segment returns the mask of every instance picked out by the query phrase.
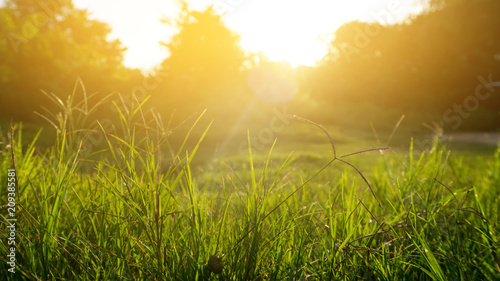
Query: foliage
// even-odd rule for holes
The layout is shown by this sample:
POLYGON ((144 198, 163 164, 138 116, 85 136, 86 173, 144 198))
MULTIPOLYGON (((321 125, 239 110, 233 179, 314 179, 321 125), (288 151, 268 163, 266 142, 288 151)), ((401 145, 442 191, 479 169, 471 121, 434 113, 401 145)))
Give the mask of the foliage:
MULTIPOLYGON (((166 23, 176 28, 178 33, 163 43, 170 55, 146 78, 137 70, 126 69, 122 64, 124 49, 118 40, 107 40, 111 30, 105 23, 90 19, 88 11, 75 9, 71 1, 51 1, 47 2, 10 0, 0 10, 0 91, 0 119, 37 120, 32 113, 41 105, 48 106, 39 88, 49 92, 60 93, 70 91, 77 77, 84 81, 89 92, 100 91, 99 98, 113 92, 121 92, 129 105, 150 95, 155 108, 166 115, 176 111, 179 122, 193 113, 208 109, 207 114, 218 125, 231 129, 237 120, 255 120, 271 112, 270 107, 278 101, 303 115, 312 116, 323 122, 348 122, 352 120, 387 120, 402 114, 413 116, 414 124, 433 121, 445 128, 482 130, 497 129, 499 121, 500 99, 497 87, 489 86, 486 90, 483 84, 499 80, 500 59, 498 37, 500 30, 500 21, 496 14, 500 4, 495 0, 467 1, 431 1, 427 11, 399 24, 387 25, 377 23, 349 22, 338 28, 330 45, 330 52, 317 67, 300 67, 294 70, 282 70, 280 63, 269 62, 262 56, 247 53, 240 48, 238 35, 224 25, 221 17, 210 8, 201 11, 191 10, 185 1, 181 1, 181 13, 177 19, 165 19, 166 23), (280 98, 280 86, 285 86, 288 92, 294 92, 293 98, 280 98), (464 108, 474 108, 474 115, 464 108), (348 109, 349 119, 345 114, 343 108, 348 109), (274 74, 264 69, 273 69, 274 74)), ((112 115, 112 109, 107 109, 101 115, 112 115)))
MULTIPOLYGON (((500 20, 493 11, 499 11, 499 1, 483 0, 481 1, 436 1, 427 12, 413 17, 410 21, 394 25, 382 25, 378 23, 351 22, 343 25, 335 33, 335 37, 330 46, 331 50, 320 67, 314 70, 310 84, 315 94, 314 98, 332 104, 345 101, 357 103, 368 103, 387 108, 400 108, 401 112, 415 109, 421 112, 437 112, 441 114, 455 105, 465 103, 467 98, 476 95, 489 96, 479 100, 479 107, 492 113, 471 122, 461 129, 494 129, 500 121, 497 112, 500 108, 500 97, 494 88, 481 88, 479 94, 477 89, 481 85, 499 80, 500 75, 499 42, 496 34, 500 34, 500 20)), ((474 103, 469 101, 468 108, 475 108, 474 103)), ((468 116, 467 112, 461 116, 468 116)))
POLYGON ((126 88, 129 82, 124 81, 137 79, 139 73, 128 70, 122 65, 124 49, 119 40, 108 40, 108 36, 111 30, 107 25, 99 21, 90 19, 87 11, 74 8, 71 1, 29 1, 11 0, 6 2, 5 6, 0 8, 0 33, 1 37, 0 54, 2 60, 0 88, 2 92, 0 105, 4 117, 28 120, 33 120, 32 112, 41 105, 46 105, 45 99, 39 89, 43 89, 49 92, 65 92, 70 90, 78 77, 85 81, 88 87, 94 91, 98 89, 105 95, 113 91, 126 88))
MULTIPOLYGON (((498 218, 500 146, 494 156, 476 156, 470 159, 454 155, 436 141, 431 149, 420 153, 411 149, 406 153, 380 154, 367 178, 381 202, 381 207, 355 170, 317 168, 315 162, 306 162, 291 155, 275 155, 271 146, 268 156, 253 155, 250 142, 248 161, 221 160, 197 167, 192 162, 207 132, 207 127, 193 143, 190 139, 200 118, 194 121, 182 143, 172 146, 171 138, 177 129, 163 126, 164 122, 159 115, 142 110, 144 105, 137 103, 123 112, 116 103, 122 129, 105 129, 102 123, 89 124, 85 122, 85 112, 93 112, 84 103, 74 104, 68 103, 58 115, 63 122, 52 121, 58 132, 56 144, 46 150, 39 149, 35 142, 23 144, 22 127, 15 126, 11 141, 1 137, 4 143, 10 142, 17 170, 19 195, 16 206, 17 272, 15 276, 6 270, 7 263, 2 262, 1 280, 43 280, 50 279, 93 280, 135 279, 154 280, 416 280, 494 280, 500 278, 498 218), (100 129, 105 149, 84 157, 81 149, 88 140, 85 132, 96 127, 100 129), (82 169, 82 165, 91 162, 93 170, 82 169)), ((5 171, 13 165, 9 148, 3 147, 0 167, 5 171)), ((2 209, 0 219, 0 228, 6 229, 7 210, 2 209)), ((0 256, 7 257, 7 244, 1 243, 0 256)), ((342 162, 343 156, 337 156, 332 139, 333 159, 342 162)), ((368 155, 358 156, 358 162, 367 161, 368 155)), ((5 173, 0 173, 0 182, 6 182, 5 173)), ((317 159, 328 163, 328 155, 317 159)), ((7 233, 2 231, 0 238, 5 241, 7 233)))
POLYGON ((179 32, 171 38, 169 42, 162 44, 168 49, 170 56, 161 63, 160 69, 168 73, 169 77, 155 92, 153 99, 159 102, 163 109, 170 109, 175 108, 190 114, 194 111, 206 108, 231 111, 228 105, 238 108, 245 99, 245 79, 243 67, 246 57, 239 44, 239 36, 225 26, 220 16, 215 13, 212 7, 200 12, 189 10, 186 2, 181 1, 182 7, 179 19, 164 22, 174 26, 179 32))

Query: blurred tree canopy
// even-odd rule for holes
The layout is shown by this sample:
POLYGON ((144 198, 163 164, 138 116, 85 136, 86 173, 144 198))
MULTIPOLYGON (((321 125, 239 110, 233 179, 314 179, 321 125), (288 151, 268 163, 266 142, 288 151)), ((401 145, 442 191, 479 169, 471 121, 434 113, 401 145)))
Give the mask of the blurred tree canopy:
MULTIPOLYGON (((47 100, 40 92, 41 88, 65 98, 73 88, 76 80, 80 76, 89 91, 103 93, 100 97, 114 91, 123 92, 132 103, 131 93, 152 94, 152 106, 167 114, 175 109, 184 117, 207 108, 212 116, 230 122, 254 110, 255 116, 277 104, 286 104, 291 112, 311 117, 321 122, 332 122, 332 112, 347 109, 370 121, 371 115, 367 113, 370 108, 379 115, 387 111, 403 114, 409 111, 416 112, 423 121, 433 112, 445 127, 458 124, 449 120, 468 119, 462 129, 496 129, 500 123, 500 88, 486 84, 500 80, 500 0, 432 0, 428 10, 400 24, 386 25, 354 21, 344 24, 334 34, 329 53, 318 66, 293 69, 284 64, 267 61, 264 57, 243 51, 239 44, 239 36, 225 26, 220 16, 210 7, 202 11, 190 10, 185 1, 180 1, 181 12, 178 18, 164 21, 178 29, 178 33, 164 43, 169 55, 149 78, 137 71, 122 66, 124 49, 119 40, 109 40, 110 28, 104 23, 90 19, 88 11, 76 9, 69 0, 38 1, 32 0, 7 0, 6 5, 0 8, 0 118, 26 119, 47 100)), ((346 115, 338 114, 340 120, 349 120, 346 115)))
MULTIPOLYGON (((424 116, 430 112, 445 113, 450 109, 454 110, 454 104, 471 109, 476 107, 474 97, 479 86, 483 85, 478 95, 486 100, 478 99, 480 111, 473 116, 484 119, 469 125, 469 129, 496 128, 500 122, 500 88, 486 87, 484 81, 500 81, 500 18, 497 13, 500 9, 500 1, 489 0, 469 1, 432 1, 430 9, 425 13, 414 17, 409 24, 381 25, 377 23, 349 22, 340 27, 335 33, 335 37, 330 46, 330 52, 321 65, 312 71, 314 78, 308 86, 314 94, 314 99, 327 101, 327 106, 347 101, 353 103, 367 103, 384 108, 397 108, 403 113, 407 110, 416 110, 424 116)), ((457 108, 456 114, 468 117, 468 112, 461 114, 457 108)))
POLYGON ((168 50, 170 56, 161 63, 159 70, 169 74, 167 78, 153 95, 153 99, 157 101, 155 105, 163 109, 170 109, 174 108, 188 114, 205 109, 218 111, 219 115, 229 114, 241 106, 248 99, 245 77, 246 70, 243 65, 248 58, 239 45, 239 36, 224 25, 220 16, 215 13, 212 7, 202 11, 189 11, 187 3, 181 1, 182 8, 180 16, 177 20, 163 21, 176 27, 179 31, 169 42, 163 44, 168 50))
POLYGON ((106 40, 111 30, 107 25, 96 20, 90 20, 88 11, 75 9, 71 1, 57 1, 9 0, 4 7, 0 7, 0 57, 1 63, 0 72, 1 76, 0 83, 0 109, 4 116, 24 120, 32 118, 32 112, 40 109, 40 105, 47 105, 47 98, 41 93, 40 89, 54 93, 64 98, 71 92, 78 77, 82 79, 88 89, 102 93, 98 98, 110 92, 124 88, 126 82, 138 77, 140 73, 129 70, 122 65, 124 49, 119 40, 106 40))

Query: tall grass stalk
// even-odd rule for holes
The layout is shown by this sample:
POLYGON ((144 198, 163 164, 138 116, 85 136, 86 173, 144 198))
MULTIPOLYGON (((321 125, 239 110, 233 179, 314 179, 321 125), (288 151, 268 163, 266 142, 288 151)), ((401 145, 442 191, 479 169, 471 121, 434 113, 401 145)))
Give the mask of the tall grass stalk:
MULTIPOLYGON (((92 103, 81 82, 65 103, 52 93, 47 95, 60 108, 58 113, 47 112, 43 117, 58 131, 53 146, 43 150, 34 141, 26 143, 22 136, 22 124, 14 125, 10 139, 0 134, 0 140, 11 145, 2 147, 0 165, 3 172, 12 167, 14 154, 18 177, 17 242, 17 271, 15 276, 6 270, 6 261, 1 264, 0 280, 312 280, 500 280, 499 255, 499 228, 500 145, 494 155, 462 156, 449 151, 437 138, 430 150, 416 152, 411 144, 408 153, 386 152, 379 158, 364 153, 381 149, 370 149, 337 156, 337 145, 325 127, 300 117, 295 119, 321 128, 331 145, 331 156, 325 156, 323 166, 300 162, 294 154, 280 155, 273 150, 281 144, 275 140, 266 156, 254 152, 249 140, 248 161, 204 159, 207 165, 192 162, 209 132, 210 125, 199 129, 203 112, 181 124, 189 127, 185 136, 175 136, 179 131, 159 114, 145 109, 146 99, 127 104, 117 95, 114 101, 118 122, 108 129, 101 121, 91 122, 92 115, 103 102, 92 103), (91 134, 102 134, 102 142, 89 154, 81 152, 91 134), (368 159, 373 163, 370 170, 357 166, 368 159)), ((0 254, 3 262, 9 250, 6 244, 7 215, 3 207, 0 214, 0 254)), ((0 182, 6 183, 6 174, 1 172, 0 182)))

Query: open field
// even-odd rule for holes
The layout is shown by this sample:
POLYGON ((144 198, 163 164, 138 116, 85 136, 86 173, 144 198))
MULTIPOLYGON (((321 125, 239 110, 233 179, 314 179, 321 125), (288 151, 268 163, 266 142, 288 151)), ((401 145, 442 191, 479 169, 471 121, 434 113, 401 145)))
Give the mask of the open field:
POLYGON ((182 281, 347 280, 500 280, 500 21, 498 0, 461 1, 457 0, 259 1, 212 0, 91 1, 77 0, 0 0, 0 280, 177 280, 182 281))
MULTIPOLYGON (((344 157, 340 155, 385 146, 390 134, 374 135, 332 130, 333 146, 326 133, 312 123, 298 122, 279 133, 275 144, 246 145, 244 154, 238 149, 239 139, 234 139, 226 152, 220 153, 220 142, 212 142, 209 127, 187 125, 184 141, 175 140, 141 116, 131 114, 122 118, 122 130, 113 133, 103 132, 103 145, 91 154, 83 156, 82 143, 88 135, 82 134, 77 122, 60 123, 54 144, 37 147, 37 136, 26 142, 18 125, 14 131, 14 148, 9 147, 10 140, 3 133, 0 182, 7 183, 14 153, 19 196, 15 208, 2 209, 1 241, 8 241, 9 217, 16 217, 15 232, 17 276, 30 280, 325 280, 492 280, 500 278, 499 249, 500 148, 493 145, 477 145, 450 151, 439 140, 417 149, 408 137, 405 145, 404 132, 395 137, 394 149, 375 150, 344 157)), ((3 261, 2 280, 10 280, 9 264, 3 261)), ((11 250, 6 243, 1 243, 1 256, 4 261, 11 250)), ((2 196, 7 197, 6 188, 2 188, 2 196)))

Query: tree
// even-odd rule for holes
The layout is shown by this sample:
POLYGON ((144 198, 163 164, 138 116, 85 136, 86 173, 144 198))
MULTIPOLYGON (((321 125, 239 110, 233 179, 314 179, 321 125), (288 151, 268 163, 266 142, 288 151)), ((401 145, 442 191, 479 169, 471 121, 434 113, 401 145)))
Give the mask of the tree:
POLYGON ((107 25, 96 20, 91 20, 87 11, 74 8, 71 1, 59 1, 9 0, 0 10, 0 33, 1 37, 0 52, 2 63, 0 70, 3 75, 0 84, 0 88, 3 92, 0 97, 3 116, 19 119, 29 119, 33 111, 39 109, 40 105, 46 104, 46 99, 39 90, 43 89, 65 97, 72 89, 76 80, 79 76, 90 91, 98 91, 104 94, 120 89, 119 83, 131 78, 132 73, 122 65, 124 49, 119 40, 106 40, 111 30, 107 25))
MULTIPOLYGON (((365 103, 384 108, 397 108, 403 113, 409 110, 424 112, 421 117, 427 116, 432 112, 439 116, 455 105, 469 101, 468 108, 474 108, 475 116, 480 116, 484 112, 490 112, 479 117, 463 118, 470 122, 469 127, 480 128, 494 128, 499 120, 497 112, 500 108, 500 95, 489 95, 487 101, 477 103, 471 98, 482 83, 478 77, 492 77, 492 80, 500 80, 500 43, 497 38, 500 33, 500 18, 495 14, 500 8, 500 2, 492 0, 468 1, 434 1, 429 10, 411 19, 410 23, 382 26, 376 24, 357 22, 347 23, 335 32, 335 37, 330 46, 332 50, 314 76, 319 78, 313 82, 317 98, 332 103, 347 100, 358 104, 365 103)), ((462 115, 469 116, 470 112, 462 115)))
POLYGON ((241 100, 242 85, 246 84, 244 78, 243 66, 246 58, 239 45, 239 36, 225 26, 220 16, 215 13, 212 6, 203 11, 191 11, 185 2, 181 1, 182 7, 180 17, 172 23, 179 31, 168 43, 162 43, 168 50, 170 55, 161 65, 162 71, 168 72, 169 76, 157 92, 155 98, 159 103, 163 103, 163 107, 171 109, 173 107, 187 113, 206 108, 218 108, 230 105, 233 109, 241 100))

